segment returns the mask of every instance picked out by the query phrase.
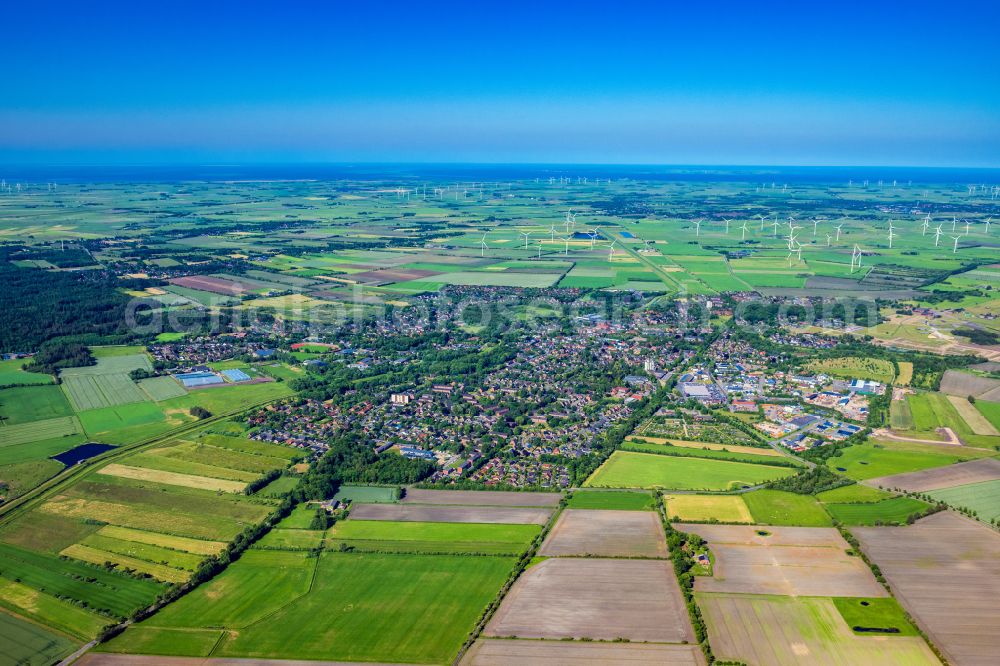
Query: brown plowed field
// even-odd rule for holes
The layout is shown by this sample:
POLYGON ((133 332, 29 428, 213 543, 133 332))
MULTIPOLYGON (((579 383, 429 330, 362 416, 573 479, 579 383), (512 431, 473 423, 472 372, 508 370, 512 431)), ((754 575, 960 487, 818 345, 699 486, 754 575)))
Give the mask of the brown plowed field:
POLYGON ((551 513, 551 509, 539 508, 492 507, 478 506, 448 506, 389 504, 358 504, 351 509, 351 518, 359 520, 378 520, 469 523, 532 524, 545 525, 551 513))
POLYGON ((577 666, 581 664, 592 666, 700 666, 706 662, 700 648, 691 645, 552 641, 479 639, 461 660, 461 666, 577 666))
POLYGON ((479 506, 510 506, 533 507, 554 507, 558 505, 561 499, 561 493, 529 492, 434 490, 411 488, 407 488, 402 502, 420 504, 479 506))
POLYGON ((588 555, 604 557, 666 557, 668 552, 662 527, 657 513, 646 511, 592 510, 566 509, 562 514, 540 549, 539 554, 543 556, 577 556, 588 555))
POLYGON ((174 278, 167 281, 175 285, 198 290, 227 295, 239 295, 249 291, 245 286, 236 282, 220 278, 205 276, 186 276, 188 277, 174 278))
POLYGON ((834 528, 805 528, 684 525, 682 529, 705 537, 714 556, 713 577, 697 577, 694 588, 699 592, 715 592, 796 596, 835 596, 884 597, 888 595, 861 559, 847 554, 850 547, 834 528), (770 536, 759 536, 758 531, 770 532, 770 536))
POLYGON ((911 492, 925 492, 960 485, 1000 479, 1000 460, 993 458, 985 458, 936 468, 875 478, 865 481, 866 485, 888 488, 899 488, 911 492))
POLYGON ((1000 645, 1000 534, 974 521, 949 511, 933 515, 907 527, 854 528, 853 532, 867 555, 882 571, 897 598, 953 665, 960 666, 991 666, 997 663, 1000 645))
POLYGON ((680 590, 669 562, 659 560, 616 560, 589 558, 551 558, 527 569, 516 582, 487 626, 484 635, 496 637, 547 638, 591 638, 601 640, 624 638, 634 641, 672 642, 695 641, 680 590))

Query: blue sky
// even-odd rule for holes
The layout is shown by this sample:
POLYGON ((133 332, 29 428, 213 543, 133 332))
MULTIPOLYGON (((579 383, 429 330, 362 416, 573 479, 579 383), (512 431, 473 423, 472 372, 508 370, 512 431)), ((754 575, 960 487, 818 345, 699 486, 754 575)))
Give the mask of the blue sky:
POLYGON ((1000 49, 996 45, 1000 3, 987 1, 687 2, 284 2, 142 3, 7 3, 0 26, 0 162, 134 162, 413 161, 1000 166, 1000 49))

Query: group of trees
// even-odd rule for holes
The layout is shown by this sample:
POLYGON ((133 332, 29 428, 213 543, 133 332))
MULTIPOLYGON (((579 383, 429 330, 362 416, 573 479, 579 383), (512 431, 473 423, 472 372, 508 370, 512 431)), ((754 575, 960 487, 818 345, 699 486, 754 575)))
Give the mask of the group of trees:
POLYGON ((43 345, 36 354, 24 367, 26 371, 56 375, 59 369, 65 368, 90 366, 95 365, 96 361, 86 345, 77 343, 55 342, 43 345))

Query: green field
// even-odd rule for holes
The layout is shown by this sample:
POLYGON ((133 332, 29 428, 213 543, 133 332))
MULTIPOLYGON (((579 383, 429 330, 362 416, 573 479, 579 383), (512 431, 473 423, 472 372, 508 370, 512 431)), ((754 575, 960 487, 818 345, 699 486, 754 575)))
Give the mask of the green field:
POLYGON ((322 545, 325 533, 321 530, 274 528, 255 544, 253 548, 288 550, 310 550, 318 548, 322 545))
POLYGON ((153 377, 155 378, 142 379, 137 382, 140 389, 146 393, 150 399, 158 402, 187 395, 187 392, 177 381, 170 377, 153 377))
POLYGON ((897 448, 882 447, 874 444, 862 444, 849 447, 843 450, 842 455, 831 458, 827 461, 828 467, 855 480, 862 480, 906 472, 916 471, 950 464, 967 458, 963 455, 954 454, 941 448, 933 449, 916 446, 905 446, 897 448))
MULTIPOLYGON (((79 420, 74 416, 66 416, 15 425, 0 425, 0 448, 44 440, 53 440, 64 437, 68 437, 82 432, 79 420)), ((68 445, 66 449, 73 447, 68 445)))
POLYGON ((0 424, 13 425, 67 416, 71 416, 73 411, 65 396, 58 386, 32 386, 5 389, 0 391, 0 424))
POLYGON ((340 487, 333 499, 343 502, 348 501, 363 503, 392 503, 398 501, 400 494, 400 489, 396 487, 362 486, 351 485, 345 485, 340 487))
POLYGON ((1000 430, 1000 402, 990 402, 980 400, 976 402, 976 407, 994 427, 1000 430))
POLYGON ((955 507, 966 508, 976 512, 978 519, 989 521, 1000 518, 1000 479, 963 485, 927 492, 931 497, 955 507))
POLYGON ((819 493, 815 497, 823 503, 854 503, 875 502, 892 497, 890 493, 871 487, 855 483, 819 493))
POLYGON ((21 369, 22 365, 30 362, 30 359, 14 359, 0 361, 0 386, 26 385, 33 384, 53 384, 54 378, 50 375, 38 373, 27 372, 21 369))
POLYGON ((456 553, 470 553, 512 555, 522 553, 531 541, 541 532, 541 527, 536 525, 383 521, 348 520, 337 523, 330 531, 328 538, 328 548, 337 548, 342 543, 361 551, 456 553))
POLYGON ((300 479, 294 476, 281 476, 256 492, 257 495, 265 497, 282 497, 296 487, 300 479))
POLYGON ((0 656, 5 664, 31 666, 47 666, 58 661, 74 651, 78 645, 66 637, 43 628, 37 625, 0 611, 0 649, 0 656))
MULTIPOLYGON (((767 465, 775 463, 799 463, 791 458, 774 456, 773 449, 762 449, 762 454, 748 453, 744 451, 722 450, 708 447, 702 448, 696 446, 678 446, 630 440, 621 445, 620 450, 663 455, 727 460, 767 465)), ((636 439, 642 440, 641 436, 636 439)))
POLYGON ((753 520, 743 495, 704 495, 684 494, 682 495, 664 496, 667 514, 670 519, 689 522, 751 523, 753 520))
POLYGON ((97 635, 104 626, 111 623, 110 619, 84 609, 69 602, 6 578, 0 578, 0 606, 23 617, 31 619, 80 639, 90 639, 97 635))
POLYGON ((880 501, 863 503, 829 503, 824 506, 830 514, 841 523, 850 526, 892 525, 906 524, 908 516, 920 513, 929 507, 928 503, 905 497, 896 497, 880 501))
POLYGON ((632 510, 654 510, 654 501, 652 495, 645 492, 621 491, 594 491, 578 490, 573 492, 567 504, 567 508, 576 509, 632 510))
POLYGON ((68 375, 62 378, 62 387, 73 406, 78 411, 89 410, 146 401, 148 398, 130 378, 125 372, 118 374, 94 374, 68 375))
POLYGON ((0 574, 5 578, 58 597, 75 601, 87 607, 100 611, 105 611, 117 617, 126 617, 134 610, 152 602, 163 587, 158 583, 111 572, 98 567, 0 543, 0 574))
POLYGON ((892 361, 885 359, 854 357, 840 357, 811 362, 806 366, 809 371, 826 374, 835 377, 846 379, 852 379, 856 378, 873 380, 885 384, 891 383, 895 377, 895 367, 892 361))
POLYGON ((896 600, 892 598, 870 598, 834 597, 833 602, 847 624, 859 635, 888 634, 900 636, 915 636, 920 634, 917 630, 906 618, 905 613, 896 600), (870 631, 873 629, 886 629, 882 632, 870 631), (858 629, 868 629, 868 631, 858 631, 858 629))
POLYGON ((824 527, 832 525, 832 520, 812 496, 793 493, 783 491, 762 489, 747 493, 742 496, 756 522, 762 524, 786 526, 824 527))
POLYGON ((514 562, 509 558, 491 557, 324 553, 318 558, 305 558, 304 554, 275 551, 251 551, 218 577, 107 644, 101 649, 125 653, 138 651, 205 656, 219 637, 219 627, 238 630, 227 634, 212 656, 417 663, 450 663, 479 616, 509 574, 514 562), (186 632, 172 632, 172 641, 162 637, 161 628, 185 628, 186 632))
POLYGON ((684 490, 723 490, 753 485, 794 475, 796 470, 786 468, 699 458, 676 457, 634 452, 616 451, 583 485, 594 487, 644 488, 658 488, 684 490))

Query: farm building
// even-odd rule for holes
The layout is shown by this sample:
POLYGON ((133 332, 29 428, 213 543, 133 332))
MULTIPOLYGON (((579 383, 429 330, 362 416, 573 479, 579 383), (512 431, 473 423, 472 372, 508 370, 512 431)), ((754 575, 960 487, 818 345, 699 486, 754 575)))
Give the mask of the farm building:
POLYGON ((239 369, 230 369, 221 371, 221 374, 227 379, 232 382, 242 382, 251 380, 251 376, 239 369))
POLYGON ((190 372, 173 375, 186 388, 192 388, 220 384, 224 383, 223 378, 216 374, 211 372, 190 372))

